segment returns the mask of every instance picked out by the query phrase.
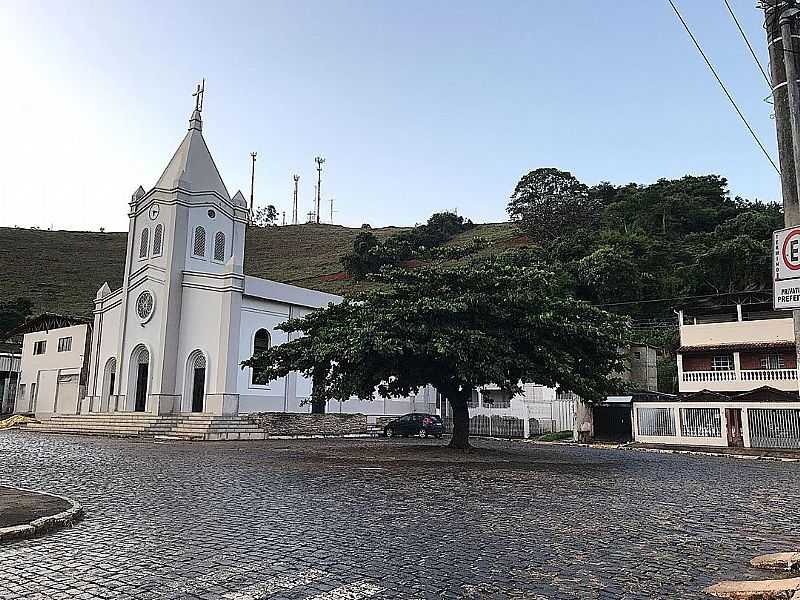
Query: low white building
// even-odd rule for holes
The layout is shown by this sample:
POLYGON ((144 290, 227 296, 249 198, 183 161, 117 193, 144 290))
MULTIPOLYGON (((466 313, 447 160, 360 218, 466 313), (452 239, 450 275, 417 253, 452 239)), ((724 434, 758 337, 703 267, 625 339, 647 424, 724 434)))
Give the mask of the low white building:
POLYGON ((15 405, 15 413, 34 413, 42 417, 54 414, 78 414, 80 410, 80 401, 85 395, 89 360, 88 345, 91 334, 91 325, 84 319, 44 314, 28 322, 17 331, 25 331, 22 346, 19 381, 15 405))
MULTIPOLYGON (((547 433, 572 430, 574 426, 576 397, 568 394, 558 395, 555 389, 540 385, 530 383, 521 385, 523 392, 512 397, 495 386, 485 386, 474 393, 472 399, 468 404, 470 419, 470 432, 475 435, 484 435, 500 437, 529 437, 547 433)), ((448 403, 441 401, 440 406, 440 413, 445 420, 446 430, 450 425, 451 416, 448 403)))

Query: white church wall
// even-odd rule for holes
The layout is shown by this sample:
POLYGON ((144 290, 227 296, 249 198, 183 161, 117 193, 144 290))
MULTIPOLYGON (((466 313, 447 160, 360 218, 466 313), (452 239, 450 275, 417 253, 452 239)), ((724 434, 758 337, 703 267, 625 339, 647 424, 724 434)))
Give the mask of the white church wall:
POLYGON ((166 316, 167 304, 163 280, 157 279, 151 269, 147 269, 131 281, 128 293, 128 310, 123 319, 124 325, 124 343, 121 355, 122 367, 118 376, 120 393, 118 409, 124 411, 133 411, 135 407, 136 371, 137 365, 132 363, 132 358, 141 345, 148 350, 148 404, 146 410, 155 410, 150 404, 149 395, 161 387, 161 371, 157 366, 161 364, 163 358, 161 334, 166 316), (137 312, 137 302, 141 294, 148 290, 155 300, 151 315, 143 320, 137 312))
POLYGON ((191 412, 191 375, 188 363, 190 356, 198 349, 205 357, 207 362, 205 389, 206 394, 224 393, 217 368, 220 359, 219 350, 221 343, 220 317, 225 302, 229 301, 228 294, 215 290, 206 290, 194 288, 183 288, 183 296, 181 308, 181 319, 180 338, 178 344, 175 393, 181 396, 179 412, 191 412))
POLYGON ((232 256, 233 234, 234 225, 232 218, 215 203, 206 202, 190 208, 188 212, 188 228, 185 267, 186 271, 200 271, 208 273, 223 273, 225 269, 225 263, 232 256), (202 227, 205 233, 205 247, 203 256, 195 255, 195 233, 198 227, 202 227), (225 237, 225 251, 223 260, 216 260, 214 256, 215 236, 221 232, 225 237))
POLYGON ((116 362, 115 373, 115 378, 119 376, 119 360, 117 356, 120 331, 121 303, 121 295, 118 291, 107 298, 103 303, 101 311, 95 315, 95 321, 92 344, 92 356, 90 366, 90 377, 88 385, 88 393, 87 404, 81 408, 81 412, 113 410, 116 406, 116 394, 111 392, 107 369, 109 362, 112 358, 116 362))
MULTIPOLYGON (((240 323, 239 348, 240 363, 252 356, 255 333, 260 329, 266 329, 270 336, 270 346, 286 343, 288 336, 285 332, 275 329, 278 325, 289 319, 291 305, 253 297, 244 296, 242 303, 242 309, 240 323)), ((252 368, 239 369, 237 387, 239 395, 239 411, 243 413, 276 411, 299 412, 309 412, 308 408, 301 409, 297 397, 300 388, 295 387, 295 392, 290 394, 292 386, 287 385, 289 378, 298 379, 296 375, 271 381, 264 386, 252 382, 252 368)))

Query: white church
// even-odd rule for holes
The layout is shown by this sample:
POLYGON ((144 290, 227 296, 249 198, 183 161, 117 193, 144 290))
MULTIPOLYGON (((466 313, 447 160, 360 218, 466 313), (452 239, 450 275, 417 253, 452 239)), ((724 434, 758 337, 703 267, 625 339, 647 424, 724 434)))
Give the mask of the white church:
MULTIPOLYGON (((122 287, 112 291, 106 282, 96 294, 93 326, 84 328, 86 340, 81 385, 67 388, 79 398, 59 399, 59 382, 69 374, 59 371, 59 353, 66 344, 63 331, 28 333, 23 343, 23 363, 16 411, 36 414, 137 412, 153 414, 194 413, 225 415, 258 412, 310 412, 311 380, 297 373, 268 382, 259 373, 240 365, 255 353, 288 340, 287 334, 275 328, 281 323, 342 299, 338 296, 245 275, 243 268, 246 229, 252 214, 240 190, 230 196, 202 134, 202 93, 189 122, 189 129, 166 168, 151 189, 138 188, 130 201, 126 262, 122 287), (56 372, 49 386, 43 371, 56 372)), ((435 411, 435 391, 428 388, 412 399, 330 402, 328 412, 358 412, 373 416, 435 411)), ((83 340, 70 340, 68 354, 83 350, 83 340)))

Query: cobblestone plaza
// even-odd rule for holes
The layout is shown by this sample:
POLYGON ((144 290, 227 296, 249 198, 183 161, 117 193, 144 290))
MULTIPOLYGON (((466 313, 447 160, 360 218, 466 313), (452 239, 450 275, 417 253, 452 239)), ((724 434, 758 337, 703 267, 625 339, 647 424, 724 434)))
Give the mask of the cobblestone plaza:
POLYGON ((86 519, 70 529, 0 547, 0 598, 81 599, 85 598, 254 600, 261 599, 358 600, 362 598, 525 598, 536 599, 703 598, 702 587, 721 579, 757 577, 746 562, 758 553, 800 548, 800 518, 797 510, 800 464, 477 440, 480 451, 464 456, 439 447, 442 442, 415 440, 279 440, 236 444, 140 442, 9 432, 0 434, 1 483, 67 495, 84 504, 86 519))

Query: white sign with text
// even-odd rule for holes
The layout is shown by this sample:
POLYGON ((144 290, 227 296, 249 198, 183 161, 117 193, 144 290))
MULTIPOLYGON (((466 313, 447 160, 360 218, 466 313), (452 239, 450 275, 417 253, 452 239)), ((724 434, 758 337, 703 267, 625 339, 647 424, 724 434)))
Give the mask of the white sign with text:
POLYGON ((774 309, 781 310, 800 308, 800 226, 796 226, 773 232, 773 271, 774 293, 774 309))

